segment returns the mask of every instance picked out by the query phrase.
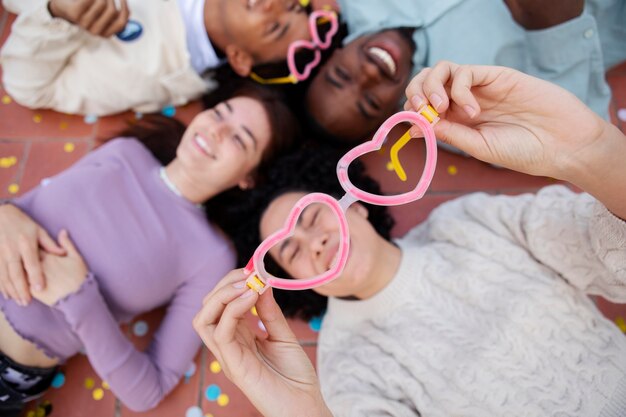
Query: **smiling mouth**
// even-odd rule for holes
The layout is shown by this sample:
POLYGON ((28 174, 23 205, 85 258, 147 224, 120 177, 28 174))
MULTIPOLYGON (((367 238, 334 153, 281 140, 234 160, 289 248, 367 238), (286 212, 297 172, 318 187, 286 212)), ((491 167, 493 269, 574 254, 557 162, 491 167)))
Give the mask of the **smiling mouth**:
POLYGON ((367 49, 368 54, 370 55, 383 71, 389 78, 395 78, 397 71, 397 65, 391 54, 386 50, 382 48, 374 46, 367 49))
POLYGON ((205 138, 196 133, 193 138, 194 143, 200 150, 203 153, 207 156, 213 159, 216 159, 215 155, 212 152, 205 138))

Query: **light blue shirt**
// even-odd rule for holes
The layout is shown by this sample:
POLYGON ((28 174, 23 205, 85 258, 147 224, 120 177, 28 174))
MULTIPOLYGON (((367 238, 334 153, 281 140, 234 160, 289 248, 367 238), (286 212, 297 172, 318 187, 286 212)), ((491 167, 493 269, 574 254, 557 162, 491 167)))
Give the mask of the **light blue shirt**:
POLYGON ((419 72, 422 68, 436 64, 441 59, 463 64, 500 65, 514 68, 532 75, 555 83, 569 90, 600 115, 607 119, 610 90, 605 80, 605 69, 626 59, 626 0, 587 0, 585 13, 579 17, 549 29, 533 31, 526 31, 514 21, 506 5, 500 0, 339 0, 343 18, 347 25, 349 34, 346 43, 362 35, 399 27, 415 28, 413 38, 416 48, 413 58, 413 74, 419 72), (603 47, 608 52, 603 57, 603 47))

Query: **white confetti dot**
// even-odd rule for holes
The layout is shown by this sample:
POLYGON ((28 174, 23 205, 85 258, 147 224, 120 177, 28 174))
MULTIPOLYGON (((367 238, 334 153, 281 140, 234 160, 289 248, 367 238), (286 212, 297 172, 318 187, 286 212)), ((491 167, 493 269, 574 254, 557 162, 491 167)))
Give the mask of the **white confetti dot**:
POLYGON ((624 109, 619 109, 617 112, 617 117, 622 121, 626 122, 626 108, 622 108, 624 109))
POLYGON ((203 417, 203 414, 202 409, 196 406, 194 406, 187 409, 185 417, 203 417))
POLYGON ((133 334, 139 337, 145 336, 148 332, 148 328, 149 330, 148 324, 144 321, 137 321, 133 326, 133 334))

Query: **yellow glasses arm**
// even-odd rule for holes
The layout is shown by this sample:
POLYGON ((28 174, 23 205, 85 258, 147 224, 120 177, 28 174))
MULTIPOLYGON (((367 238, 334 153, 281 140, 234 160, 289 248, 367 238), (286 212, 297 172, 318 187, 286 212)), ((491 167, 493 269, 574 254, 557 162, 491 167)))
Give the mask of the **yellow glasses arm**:
POLYGON ((291 74, 287 76, 267 79, 263 78, 259 76, 256 73, 252 72, 250 74, 250 78, 254 81, 260 84, 266 85, 281 84, 289 84, 287 83, 297 84, 298 80, 291 74))
MULTIPOLYGON (((400 162, 398 155, 401 149, 411 140, 410 129, 403 134, 403 136, 391 147, 390 154, 390 161, 389 168, 394 170, 401 181, 407 181, 407 176, 400 162)), ((438 120, 438 113, 432 106, 427 105, 418 112, 432 124, 438 120)))

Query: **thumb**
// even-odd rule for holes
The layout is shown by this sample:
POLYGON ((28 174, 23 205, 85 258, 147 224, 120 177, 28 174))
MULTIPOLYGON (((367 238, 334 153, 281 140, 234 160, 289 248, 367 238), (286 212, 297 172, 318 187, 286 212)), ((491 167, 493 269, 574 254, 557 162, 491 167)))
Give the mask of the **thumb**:
POLYGON ((434 127, 435 134, 437 139, 444 143, 449 144, 459 149, 476 158, 483 160, 484 156, 488 153, 488 146, 485 142, 480 133, 475 129, 459 123, 449 121, 445 119, 441 119, 434 127))
POLYGON ((292 342, 297 342, 297 338, 291 329, 283 313, 273 297, 272 287, 260 296, 256 304, 257 313, 264 325, 270 340, 278 340, 292 342))
POLYGON ((78 251, 71 240, 68 232, 65 228, 59 232, 58 238, 60 246, 66 251, 68 255, 72 256, 79 255, 78 251))
POLYGON ((59 245, 57 243, 54 239, 53 240, 44 228, 38 227, 37 231, 37 235, 38 243, 44 250, 50 253, 61 256, 66 254, 65 249, 59 245))

